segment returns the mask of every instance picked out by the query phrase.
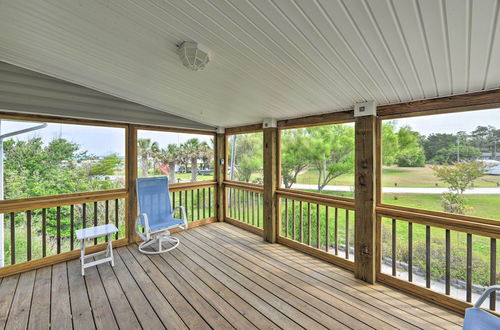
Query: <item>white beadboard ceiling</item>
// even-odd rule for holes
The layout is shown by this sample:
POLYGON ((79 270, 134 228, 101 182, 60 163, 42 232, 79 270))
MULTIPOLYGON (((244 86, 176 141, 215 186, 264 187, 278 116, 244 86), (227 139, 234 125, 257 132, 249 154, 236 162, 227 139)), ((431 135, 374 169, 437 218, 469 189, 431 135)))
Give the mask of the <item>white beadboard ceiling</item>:
POLYGON ((63 79, 160 110, 210 125, 226 127, 259 122, 268 117, 282 119, 349 109, 355 103, 373 99, 380 105, 500 88, 500 47, 499 0, 150 0, 0 0, 0 60, 63 79), (182 66, 176 52, 176 44, 183 40, 195 40, 212 50, 212 60, 204 71, 192 72, 182 66))

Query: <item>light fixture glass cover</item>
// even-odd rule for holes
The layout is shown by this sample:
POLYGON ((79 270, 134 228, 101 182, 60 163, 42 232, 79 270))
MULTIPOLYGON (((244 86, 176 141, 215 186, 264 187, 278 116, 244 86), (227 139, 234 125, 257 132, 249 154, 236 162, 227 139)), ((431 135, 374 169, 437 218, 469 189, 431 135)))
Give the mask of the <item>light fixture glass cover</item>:
POLYGON ((210 59, 209 53, 207 49, 203 49, 204 47, 200 45, 196 42, 190 41, 184 41, 178 45, 178 53, 181 60, 184 66, 193 71, 203 70, 210 59))

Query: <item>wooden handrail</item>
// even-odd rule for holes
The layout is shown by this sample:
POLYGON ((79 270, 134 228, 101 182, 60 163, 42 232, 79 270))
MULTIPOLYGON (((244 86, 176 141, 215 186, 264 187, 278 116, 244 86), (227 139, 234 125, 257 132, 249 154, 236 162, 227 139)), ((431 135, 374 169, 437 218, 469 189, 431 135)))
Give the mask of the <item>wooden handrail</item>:
POLYGON ((173 192, 194 190, 204 188, 211 187, 215 187, 216 185, 216 181, 199 181, 197 182, 176 183, 169 185, 169 191, 173 192))
POLYGON ((224 183, 225 187, 230 188, 236 188, 244 190, 252 191, 260 193, 262 193, 264 190, 263 186, 259 184, 249 183, 236 181, 226 180, 224 183))
POLYGON ((0 213, 20 212, 30 210, 40 209, 53 207, 64 206, 79 204, 93 202, 126 198, 128 194, 127 190, 122 189, 120 190, 111 190, 107 191, 83 193, 59 195, 55 196, 39 197, 0 201, 0 213))
POLYGON ((500 238, 500 223, 493 224, 485 223, 481 221, 462 220, 454 218, 452 214, 450 217, 432 215, 428 214, 415 212, 415 210, 411 212, 402 210, 378 206, 376 210, 377 215, 382 217, 400 220, 447 229, 451 229, 457 231, 484 236, 495 238, 500 238))
POLYGON ((342 208, 350 210, 354 210, 355 203, 353 199, 344 198, 330 195, 325 195, 309 192, 292 190, 288 189, 278 189, 277 191, 278 197, 283 197, 298 200, 305 202, 311 202, 323 205, 342 208))
POLYGON ((500 221, 496 220, 477 217, 465 215, 448 213, 444 212, 436 211, 421 209, 415 209, 415 208, 386 204, 381 203, 377 205, 377 208, 389 209, 415 213, 419 214, 423 214, 431 216, 450 218, 454 219, 477 223, 481 223, 500 226, 500 221))

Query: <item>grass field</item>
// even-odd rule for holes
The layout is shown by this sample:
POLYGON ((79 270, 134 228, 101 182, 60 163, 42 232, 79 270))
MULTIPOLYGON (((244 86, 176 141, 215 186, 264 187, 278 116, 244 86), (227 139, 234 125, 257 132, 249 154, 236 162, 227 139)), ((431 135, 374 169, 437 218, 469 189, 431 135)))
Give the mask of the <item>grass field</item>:
MULTIPOLYGON (((399 187, 443 187, 444 185, 435 177, 431 166, 421 167, 407 168, 391 166, 382 168, 382 185, 387 187, 396 185, 399 187)), ((308 169, 299 175, 297 179, 297 183, 302 184, 317 184, 318 171, 312 169, 308 169)), ((500 176, 487 175, 477 180, 474 184, 475 187, 495 187, 500 186, 500 176)), ((340 176, 330 182, 330 185, 343 185, 352 186, 354 183, 354 174, 351 173, 340 176)))

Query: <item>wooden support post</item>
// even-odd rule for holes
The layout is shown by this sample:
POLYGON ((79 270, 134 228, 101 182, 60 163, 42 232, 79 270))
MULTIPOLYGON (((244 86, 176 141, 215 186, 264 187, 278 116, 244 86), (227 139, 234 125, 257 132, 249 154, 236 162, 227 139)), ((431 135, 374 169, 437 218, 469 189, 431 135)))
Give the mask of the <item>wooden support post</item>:
POLYGON ((355 265, 354 267, 355 277, 363 280, 369 283, 374 283, 376 279, 376 218, 375 214, 376 196, 376 183, 375 179, 376 167, 376 116, 365 116, 356 118, 355 127, 355 265))
POLYGON ((218 133, 216 137, 216 178, 217 182, 216 193, 216 213, 217 221, 224 221, 227 202, 226 197, 224 182, 226 170, 226 161, 227 163, 226 154, 226 135, 223 133, 218 133))
POLYGON ((264 192, 263 194, 264 204, 263 208, 264 218, 263 228, 264 232, 264 240, 271 243, 275 243, 279 232, 278 215, 277 217, 278 208, 278 204, 276 195, 277 181, 277 128, 270 127, 263 130, 263 146, 264 151, 263 155, 264 161, 264 192))
POLYGON ((137 128, 133 125, 129 125, 127 130, 126 161, 126 179, 128 190, 128 196, 126 202, 126 215, 127 235, 129 243, 134 243, 136 240, 135 228, 134 227, 138 212, 137 207, 136 189, 137 169, 137 128))

